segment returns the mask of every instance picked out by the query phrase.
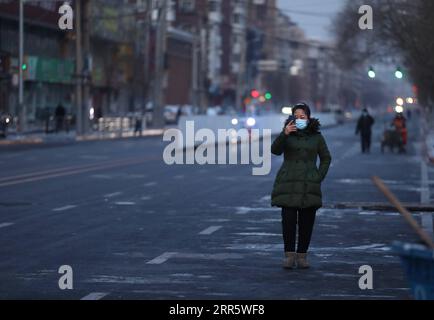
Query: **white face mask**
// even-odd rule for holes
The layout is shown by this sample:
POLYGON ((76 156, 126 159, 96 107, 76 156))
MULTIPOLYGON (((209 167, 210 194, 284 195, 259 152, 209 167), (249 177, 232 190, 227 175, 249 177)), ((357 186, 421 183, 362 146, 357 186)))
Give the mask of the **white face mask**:
POLYGON ((306 128, 307 126, 307 121, 308 123, 307 119, 296 119, 296 125, 297 129, 302 130, 306 128))

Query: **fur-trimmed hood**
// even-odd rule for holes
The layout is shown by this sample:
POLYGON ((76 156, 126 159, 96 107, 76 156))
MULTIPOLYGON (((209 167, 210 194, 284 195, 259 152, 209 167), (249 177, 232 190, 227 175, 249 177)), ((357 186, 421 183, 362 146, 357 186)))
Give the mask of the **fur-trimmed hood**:
POLYGON ((307 130, 312 133, 319 133, 321 125, 319 119, 315 118, 311 118, 309 121, 308 125, 307 130))

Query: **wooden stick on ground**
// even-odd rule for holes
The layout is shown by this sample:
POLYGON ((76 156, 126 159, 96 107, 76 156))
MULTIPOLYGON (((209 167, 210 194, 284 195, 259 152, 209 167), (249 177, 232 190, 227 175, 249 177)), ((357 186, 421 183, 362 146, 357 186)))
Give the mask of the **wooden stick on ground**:
POLYGON ((379 177, 373 175, 372 179, 374 183, 379 189, 396 208, 419 236, 423 241, 425 243, 432 249, 434 249, 434 243, 430 236, 426 231, 422 229, 418 223, 413 217, 411 213, 406 209, 403 206, 399 200, 395 196, 387 187, 379 177))

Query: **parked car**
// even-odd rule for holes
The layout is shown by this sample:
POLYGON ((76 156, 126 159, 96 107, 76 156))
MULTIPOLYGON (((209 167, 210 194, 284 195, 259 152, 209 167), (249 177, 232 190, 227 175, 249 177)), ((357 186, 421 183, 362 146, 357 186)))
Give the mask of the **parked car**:
POLYGON ((6 138, 7 134, 7 130, 12 121, 12 117, 10 115, 3 113, 4 114, 0 114, 0 138, 6 138))
POLYGON ((175 105, 166 105, 164 109, 164 117, 166 124, 176 124, 178 120, 178 114, 180 107, 181 106, 175 105))

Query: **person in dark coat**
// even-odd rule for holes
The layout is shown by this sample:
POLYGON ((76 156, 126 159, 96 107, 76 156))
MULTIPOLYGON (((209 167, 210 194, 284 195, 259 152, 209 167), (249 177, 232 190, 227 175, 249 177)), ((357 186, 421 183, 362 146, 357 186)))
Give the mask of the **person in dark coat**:
POLYGON ((282 207, 282 227, 285 253, 284 268, 293 269, 296 264, 298 268, 310 268, 307 259, 307 253, 311 238, 317 210, 322 206, 322 199, 321 184, 328 172, 331 162, 331 156, 325 140, 319 129, 321 124, 318 119, 312 118, 309 106, 305 104, 296 104, 292 110, 292 114, 295 119, 289 122, 284 128, 280 135, 276 138, 271 147, 271 152, 275 155, 284 155, 284 161, 276 176, 271 197, 271 206, 282 207), (296 252, 296 230, 298 224, 298 243, 296 252), (319 168, 316 163, 319 155, 320 162, 319 168))
POLYGON ((361 145, 362 153, 370 153, 371 142, 372 132, 372 126, 373 126, 375 122, 374 118, 370 115, 367 109, 363 109, 362 114, 358 121, 355 134, 358 135, 360 132, 361 136, 361 145))
POLYGON ((56 133, 62 129, 63 127, 66 111, 62 104, 60 103, 59 103, 55 110, 55 118, 56 124, 55 129, 56 133))

